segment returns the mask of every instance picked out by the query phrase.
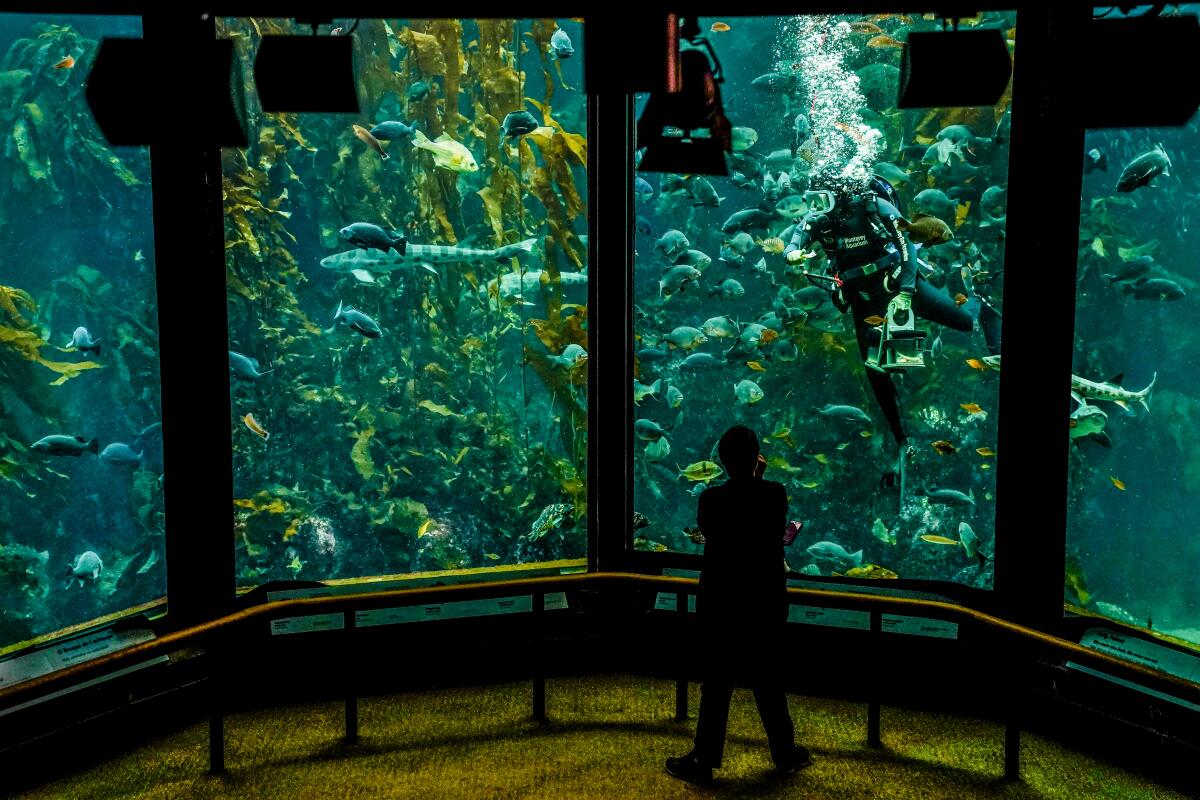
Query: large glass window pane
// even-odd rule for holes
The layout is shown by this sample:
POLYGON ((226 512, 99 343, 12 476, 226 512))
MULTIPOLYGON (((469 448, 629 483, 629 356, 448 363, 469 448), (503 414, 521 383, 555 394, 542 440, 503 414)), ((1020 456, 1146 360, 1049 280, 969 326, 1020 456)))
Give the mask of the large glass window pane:
POLYGON ((0 15, 0 236, 0 544, 0 652, 19 648, 34 638, 76 628, 151 605, 165 595, 159 365, 149 156, 147 148, 110 148, 95 125, 83 93, 101 36, 141 36, 139 18, 0 15))
MULTIPOLYGON (((638 173, 634 289, 635 508, 650 523, 635 533, 637 549, 695 552, 695 498, 711 480, 722 480, 715 445, 729 425, 746 424, 758 432, 768 464, 766 476, 786 485, 793 519, 806 521, 803 532, 786 552, 791 570, 808 574, 939 579, 990 589, 992 572, 1000 320, 1011 85, 995 107, 895 109, 901 52, 909 32, 943 28, 935 14, 880 15, 702 19, 701 29, 719 54, 727 78, 722 90, 734 146, 729 177, 638 173), (884 374, 863 365, 897 285, 891 274, 900 258, 895 231, 870 213, 868 191, 899 209, 915 273, 916 328, 927 332, 924 366, 884 374), (796 238, 798 224, 820 226, 821 198, 832 196, 824 245, 796 238), (826 275, 836 271, 846 279, 840 311, 826 275), (903 503, 896 469, 902 437, 906 437, 903 503)), ((1014 12, 987 12, 961 25, 1001 30, 1012 51, 1016 33, 1014 12)))
POLYGON ((262 34, 311 34, 310 28, 282 20, 226 19, 219 34, 234 39, 245 84, 249 149, 223 152, 238 582, 243 587, 278 579, 331 580, 584 559, 586 555, 587 117, 582 81, 582 23, 574 20, 347 20, 320 34, 353 36, 361 114, 262 114, 249 75, 262 34))
MULTIPOLYGON (((1200 366, 1200 357, 1188 327, 1188 297, 1198 289, 1193 265, 1200 242, 1200 219, 1193 165, 1200 159, 1200 116, 1179 128, 1090 130, 1085 139, 1073 368, 1065 602, 1069 611, 1099 615, 1200 646, 1200 589, 1193 570, 1200 557, 1200 544, 1186 521, 1200 489, 1200 402, 1191 383, 1200 366)), ((1122 12, 1105 9, 1110 18, 1122 12)))

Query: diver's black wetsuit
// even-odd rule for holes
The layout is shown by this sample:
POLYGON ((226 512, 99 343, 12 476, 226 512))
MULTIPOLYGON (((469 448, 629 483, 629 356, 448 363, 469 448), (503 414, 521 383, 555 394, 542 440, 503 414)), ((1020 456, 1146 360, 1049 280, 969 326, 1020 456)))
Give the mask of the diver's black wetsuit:
MULTIPOLYGON (((980 306, 977 297, 960 306, 945 292, 931 285, 917 270, 917 251, 894 223, 902 216, 894 204, 874 193, 866 192, 858 196, 838 195, 837 206, 829 214, 809 216, 796 225, 784 254, 800 249, 814 241, 820 243, 832 265, 831 273, 842 278, 841 299, 834 293, 835 306, 851 312, 861 357, 865 360, 870 347, 879 343, 879 330, 865 321, 869 317, 886 315, 889 302, 899 291, 911 292, 913 312, 924 319, 965 332, 971 332, 980 306)), ((888 374, 867 368, 867 377, 879 405, 897 442, 906 442, 895 385, 888 374)), ((989 351, 999 353, 999 328, 996 324, 994 344, 989 334, 989 351)))

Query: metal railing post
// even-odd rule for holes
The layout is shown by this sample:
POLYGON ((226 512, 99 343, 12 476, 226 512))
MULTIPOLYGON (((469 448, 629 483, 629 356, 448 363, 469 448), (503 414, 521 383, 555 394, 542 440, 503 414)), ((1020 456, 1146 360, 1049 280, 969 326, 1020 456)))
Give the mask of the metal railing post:
MULTIPOLYGON (((880 704, 878 678, 872 677, 868 685, 867 738, 869 746, 877 748, 882 747, 880 732, 880 704)), ((870 635, 875 652, 880 652, 881 642, 881 613, 877 610, 870 610, 870 635)))
POLYGON ((535 641, 535 645, 533 649, 535 660, 532 682, 533 706, 533 716, 536 722, 543 722, 547 721, 546 712, 544 654, 545 650, 544 635, 544 616, 545 592, 538 591, 533 594, 533 622, 535 641))
POLYGON ((215 636, 209 650, 211 660, 209 682, 209 774, 217 775, 225 773, 224 728, 223 712, 224 708, 224 670, 222 646, 215 636))
MULTIPOLYGON (((346 688, 345 705, 345 741, 348 745, 357 743, 359 730, 358 705, 357 688, 355 684, 353 675, 348 674, 343 676, 346 688)), ((344 634, 347 641, 347 651, 352 653, 355 637, 356 613, 354 609, 347 609, 344 613, 344 634)))
POLYGON ((1004 780, 1009 781, 1020 781, 1020 706, 1022 699, 1022 682, 1020 677, 1021 673, 1015 658, 1010 670, 1010 680, 1004 712, 1004 780))
MULTIPOLYGON (((675 720, 682 723, 688 719, 688 679, 685 666, 681 663, 676 681, 675 720)), ((688 594, 685 590, 676 593, 677 612, 680 616, 682 624, 686 629, 688 609, 688 594)))

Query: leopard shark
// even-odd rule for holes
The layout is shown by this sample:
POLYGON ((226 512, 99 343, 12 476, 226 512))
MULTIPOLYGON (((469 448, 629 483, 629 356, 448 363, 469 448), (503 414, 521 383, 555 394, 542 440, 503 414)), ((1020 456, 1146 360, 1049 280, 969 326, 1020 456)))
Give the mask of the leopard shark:
POLYGON ((1128 411, 1128 402, 1133 401, 1140 402, 1149 413, 1149 402, 1158 373, 1154 373, 1151 382, 1145 387, 1139 391, 1129 391, 1120 386, 1124 374, 1119 374, 1103 382, 1095 382, 1072 374, 1071 381, 1072 391, 1085 398, 1105 400, 1115 403, 1128 411))
POLYGON ((453 263, 482 263, 490 261, 504 261, 512 257, 531 252, 537 238, 530 238, 519 242, 492 249, 483 249, 452 245, 436 245, 408 243, 403 254, 390 250, 385 252, 374 248, 356 249, 333 254, 320 260, 320 265, 327 269, 352 274, 362 282, 373 283, 372 273, 384 273, 419 266, 432 270, 432 264, 453 263))
MULTIPOLYGON (((1119 374, 1104 382, 1097 382, 1072 374, 1071 379, 1071 391, 1080 397, 1110 401, 1120 406, 1128 411, 1128 403, 1132 401, 1140 402, 1149 413, 1149 402, 1157 377, 1156 371, 1149 384, 1139 391, 1130 391, 1122 387, 1123 374, 1119 374)), ((1001 356, 986 356, 981 360, 989 368, 999 371, 1001 367, 1001 356)))

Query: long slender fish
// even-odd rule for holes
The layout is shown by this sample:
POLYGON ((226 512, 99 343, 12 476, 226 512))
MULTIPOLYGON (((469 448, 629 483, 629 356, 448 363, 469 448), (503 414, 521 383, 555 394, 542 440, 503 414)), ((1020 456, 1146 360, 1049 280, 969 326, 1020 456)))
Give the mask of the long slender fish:
POLYGON ((533 238, 494 249, 482 249, 445 245, 427 245, 408 243, 404 255, 391 251, 385 252, 373 248, 352 250, 334 254, 322 259, 319 264, 324 268, 347 273, 362 269, 371 272, 387 272, 421 265, 445 263, 476 263, 490 261, 502 261, 522 253, 529 253, 537 240, 533 238))

